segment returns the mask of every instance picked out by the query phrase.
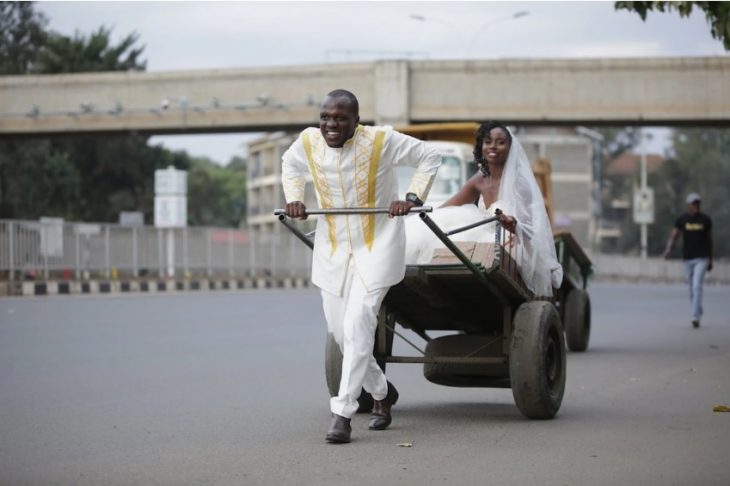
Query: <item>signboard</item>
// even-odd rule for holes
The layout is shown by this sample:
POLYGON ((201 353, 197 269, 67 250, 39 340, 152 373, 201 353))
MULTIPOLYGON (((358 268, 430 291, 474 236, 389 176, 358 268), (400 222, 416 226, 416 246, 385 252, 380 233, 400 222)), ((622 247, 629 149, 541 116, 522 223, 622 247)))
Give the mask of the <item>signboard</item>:
POLYGON ((101 226, 97 224, 82 223, 78 223, 73 226, 74 233, 80 235, 88 237, 98 235, 101 233, 101 226))
POLYGON ((154 223, 155 227, 164 228, 179 228, 187 226, 187 198, 184 196, 155 196, 154 205, 154 223))
POLYGON ((650 224, 654 223, 654 193, 653 188, 646 187, 648 188, 635 188, 634 192, 633 209, 633 219, 636 224, 650 224))
POLYGON ((119 213, 119 224, 126 227, 139 226, 144 226, 144 214, 139 211, 123 211, 119 213))
POLYGON ((178 170, 171 166, 166 169, 158 170, 155 171, 155 195, 173 195, 186 196, 187 190, 187 171, 178 170))
POLYGON ((40 219, 41 226, 40 230, 41 254, 45 257, 63 257, 63 229, 64 221, 62 218, 42 217, 40 219))
POLYGON ((179 228, 187 226, 187 172, 175 169, 171 166, 166 169, 155 171, 154 226, 161 228, 179 228))

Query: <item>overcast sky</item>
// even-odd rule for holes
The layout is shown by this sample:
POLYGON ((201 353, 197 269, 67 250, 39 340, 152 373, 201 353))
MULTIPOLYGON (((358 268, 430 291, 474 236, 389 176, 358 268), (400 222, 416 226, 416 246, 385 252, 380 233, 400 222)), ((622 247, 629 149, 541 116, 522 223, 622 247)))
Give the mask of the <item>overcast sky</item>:
MULTIPOLYGON (((568 58, 727 55, 720 41, 712 39, 703 12, 696 11, 689 19, 681 19, 677 13, 650 13, 645 23, 636 14, 614 10, 613 2, 39 2, 36 7, 48 17, 50 29, 70 35, 77 31, 87 34, 102 25, 112 28, 115 41, 135 30, 139 35, 149 71, 250 67, 358 61, 389 57, 420 59, 499 58, 568 58), (411 15, 421 16, 422 20, 414 20, 411 15), (528 14, 514 18, 519 11, 528 14)), ((183 148, 195 155, 204 155, 224 164, 234 154, 243 155, 244 135, 155 136, 154 140, 174 149, 183 148)))

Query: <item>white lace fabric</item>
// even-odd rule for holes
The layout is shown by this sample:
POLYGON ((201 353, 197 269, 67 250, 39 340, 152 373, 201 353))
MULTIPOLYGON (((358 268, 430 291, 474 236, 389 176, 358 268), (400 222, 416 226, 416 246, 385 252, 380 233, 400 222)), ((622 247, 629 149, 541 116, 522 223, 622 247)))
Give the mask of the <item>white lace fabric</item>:
MULTIPOLYGON (((481 195, 478 206, 470 204, 435 209, 430 217, 444 232, 491 217, 497 208, 517 220, 513 248, 521 247, 520 251, 510 251, 517 262, 519 272, 527 288, 537 296, 553 296, 553 288, 558 288, 562 281, 563 271, 556 255, 552 231, 543 200, 528 158, 516 136, 512 134, 511 148, 501 178, 498 200, 485 210, 481 195)), ((415 215, 406 218, 406 264, 426 264, 430 262, 435 249, 445 247, 424 223, 415 215)), ((450 239, 457 241, 495 242, 494 222, 454 235, 450 239)))
POLYGON ((542 195, 538 186, 528 158, 521 144, 511 131, 512 141, 509 155, 502 174, 499 191, 499 199, 505 201, 513 212, 503 211, 517 219, 516 232, 518 244, 523 245, 523 250, 518 258, 518 268, 525 284, 537 296, 553 296, 552 288, 558 288, 562 282, 563 270, 557 259, 552 231, 542 195))

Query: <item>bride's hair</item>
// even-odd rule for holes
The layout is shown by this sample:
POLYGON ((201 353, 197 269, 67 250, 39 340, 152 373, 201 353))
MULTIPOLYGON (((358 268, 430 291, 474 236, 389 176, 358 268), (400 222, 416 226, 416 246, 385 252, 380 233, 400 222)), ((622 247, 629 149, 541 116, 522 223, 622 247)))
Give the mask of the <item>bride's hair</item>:
POLYGON ((473 151, 474 161, 485 178, 490 175, 489 167, 486 161, 484 160, 482 152, 482 147, 484 139, 494 128, 500 128, 505 134, 510 143, 512 142, 512 137, 505 125, 497 121, 488 121, 481 124, 476 133, 476 139, 473 151))

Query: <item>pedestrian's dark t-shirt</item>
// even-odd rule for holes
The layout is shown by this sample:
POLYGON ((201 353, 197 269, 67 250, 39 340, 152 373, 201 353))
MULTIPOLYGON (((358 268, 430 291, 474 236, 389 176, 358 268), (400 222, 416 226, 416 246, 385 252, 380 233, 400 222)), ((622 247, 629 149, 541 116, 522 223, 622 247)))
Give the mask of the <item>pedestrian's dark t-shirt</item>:
POLYGON ((710 258, 710 232, 712 228, 712 222, 710 217, 700 212, 694 215, 686 213, 676 219, 675 226, 682 234, 683 243, 682 259, 706 258, 710 258))

